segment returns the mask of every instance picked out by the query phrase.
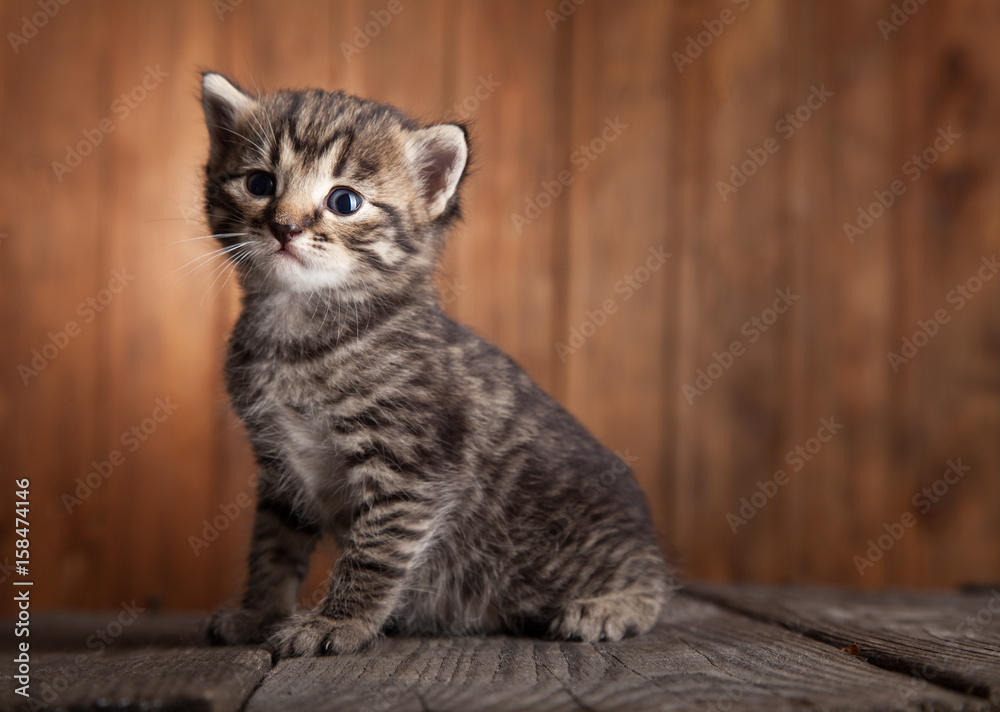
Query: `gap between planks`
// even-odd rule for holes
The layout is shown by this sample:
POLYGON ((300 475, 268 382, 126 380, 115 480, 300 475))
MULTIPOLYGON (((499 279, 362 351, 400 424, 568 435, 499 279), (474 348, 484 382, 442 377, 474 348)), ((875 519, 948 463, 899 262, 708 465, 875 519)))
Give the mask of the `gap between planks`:
POLYGON ((919 593, 894 591, 866 592, 832 589, 810 589, 755 585, 721 585, 705 583, 689 583, 683 593, 761 622, 777 625, 821 643, 841 649, 854 645, 859 647, 858 655, 873 666, 928 682, 942 688, 984 699, 1000 708, 1000 633, 984 626, 977 633, 967 623, 983 610, 991 611, 989 595, 965 595, 957 593, 919 593))

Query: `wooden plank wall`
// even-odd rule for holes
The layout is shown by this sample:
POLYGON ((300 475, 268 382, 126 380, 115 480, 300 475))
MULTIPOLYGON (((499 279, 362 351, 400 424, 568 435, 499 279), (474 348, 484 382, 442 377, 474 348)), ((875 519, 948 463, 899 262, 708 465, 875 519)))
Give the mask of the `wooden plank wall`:
MULTIPOLYGON (((220 384, 220 363, 239 295, 211 264, 184 276, 208 250, 201 221, 199 174, 207 144, 197 99, 197 70, 210 67, 262 88, 316 85, 388 100, 423 118, 471 121, 477 168, 466 185, 466 220, 454 236, 443 281, 449 311, 506 349, 614 449, 632 458, 666 542, 688 575, 707 578, 930 587, 1000 580, 1000 279, 977 280, 1000 243, 1000 7, 989 0, 890 0, 528 1, 392 0, 270 3, 259 0, 16 2, 2 4, 0 23, 9 43, 0 48, 0 290, 0 441, 6 474, 0 500, 9 523, 15 477, 30 477, 33 594, 38 607, 114 607, 124 600, 175 608, 214 606, 239 586, 251 518, 243 507, 253 466, 220 384), (901 194, 852 243, 843 227, 898 180, 901 194), (948 321, 895 371, 886 357, 937 315, 948 321), (225 526, 205 548, 191 542, 218 515, 225 526), (79 166, 54 169, 82 141, 79 166), (911 157, 926 150, 934 162, 915 170, 911 157), (944 477, 950 460, 970 470, 944 477)), ((0 530, 1 579, 13 561, 13 525, 0 530)))

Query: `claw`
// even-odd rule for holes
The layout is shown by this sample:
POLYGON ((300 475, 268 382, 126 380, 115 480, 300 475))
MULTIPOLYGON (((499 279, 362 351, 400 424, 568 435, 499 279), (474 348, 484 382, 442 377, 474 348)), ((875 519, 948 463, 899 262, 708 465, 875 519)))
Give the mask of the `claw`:
POLYGON ((270 643, 276 649, 278 658, 332 655, 358 652, 374 639, 374 634, 367 625, 355 620, 334 620, 321 615, 312 614, 297 617, 282 627, 272 636, 270 643))

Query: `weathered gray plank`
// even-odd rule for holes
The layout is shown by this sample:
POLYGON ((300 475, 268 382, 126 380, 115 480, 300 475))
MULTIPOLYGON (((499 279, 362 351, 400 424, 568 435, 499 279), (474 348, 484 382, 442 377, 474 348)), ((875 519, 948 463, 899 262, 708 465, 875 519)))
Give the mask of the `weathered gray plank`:
POLYGON ((112 708, 122 710, 191 710, 197 712, 236 712, 271 667, 270 654, 254 648, 175 649, 138 651, 122 649, 103 653, 45 653, 31 657, 30 699, 16 694, 13 665, 5 660, 0 675, 0 709, 15 712, 37 709, 82 711, 112 708))
POLYGON ((928 682, 870 666, 861 659, 781 627, 747 618, 713 604, 683 596, 677 597, 654 633, 618 643, 581 644, 508 637, 388 639, 367 654, 315 659, 293 659, 280 662, 249 701, 247 712, 266 710, 367 710, 371 711, 562 710, 626 711, 696 709, 841 710, 919 709, 924 710, 989 710, 986 701, 945 690, 928 682))
MULTIPOLYGON (((284 661, 265 679, 270 663, 267 653, 249 648, 156 650, 149 645, 174 646, 193 640, 200 615, 141 616, 119 630, 109 629, 117 614, 39 615, 32 622, 32 692, 51 709, 93 709, 124 704, 123 709, 237 710, 261 679, 265 681, 249 701, 248 710, 455 710, 672 710, 677 709, 972 710, 989 709, 987 701, 941 689, 942 675, 925 675, 901 665, 901 675, 865 663, 869 653, 862 635, 840 641, 826 634, 825 641, 861 644, 862 656, 853 656, 799 634, 798 629, 810 635, 854 619, 880 622, 892 632, 913 634, 918 649, 934 644, 948 630, 973 631, 982 650, 1000 647, 988 597, 885 594, 801 593, 764 588, 730 588, 696 587, 698 596, 731 594, 733 601, 757 601, 761 609, 747 611, 760 618, 765 607, 784 628, 682 594, 673 602, 656 632, 629 641, 591 645, 508 637, 454 638, 392 638, 365 655, 284 661), (103 655, 92 651, 96 631, 117 634, 103 655)), ((13 694, 10 662, 0 664, 0 709, 30 709, 26 701, 13 694)))
POLYGON ((1000 591, 978 594, 898 592, 866 592, 762 586, 722 586, 706 584, 691 584, 685 589, 691 594, 775 623, 838 647, 858 645, 860 656, 877 666, 927 680, 939 685, 988 699, 995 705, 1000 705, 1000 591))
MULTIPOLYGON (((153 646, 161 648, 170 647, 191 647, 200 645, 199 625, 207 615, 203 612, 173 613, 162 615, 127 606, 118 611, 45 612, 32 615, 30 633, 32 651, 45 653, 79 651, 93 652, 106 649, 120 651, 125 649, 153 646)), ((9 619, 0 625, 0 647, 13 649, 19 639, 15 638, 13 619, 9 619)))

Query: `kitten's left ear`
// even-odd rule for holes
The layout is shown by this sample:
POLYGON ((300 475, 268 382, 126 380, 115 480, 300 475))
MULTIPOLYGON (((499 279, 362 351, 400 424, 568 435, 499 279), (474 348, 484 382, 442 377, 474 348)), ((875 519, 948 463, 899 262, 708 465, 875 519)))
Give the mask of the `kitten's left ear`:
POLYGON ((239 137, 237 125, 240 117, 254 106, 255 99, 225 77, 217 73, 207 72, 202 76, 202 104, 213 153, 237 141, 239 137))
POLYGON ((442 124, 411 132, 406 148, 410 163, 419 187, 427 205, 428 212, 432 220, 440 216, 444 211, 455 192, 462 176, 468 159, 467 137, 463 128, 453 124, 442 124))

